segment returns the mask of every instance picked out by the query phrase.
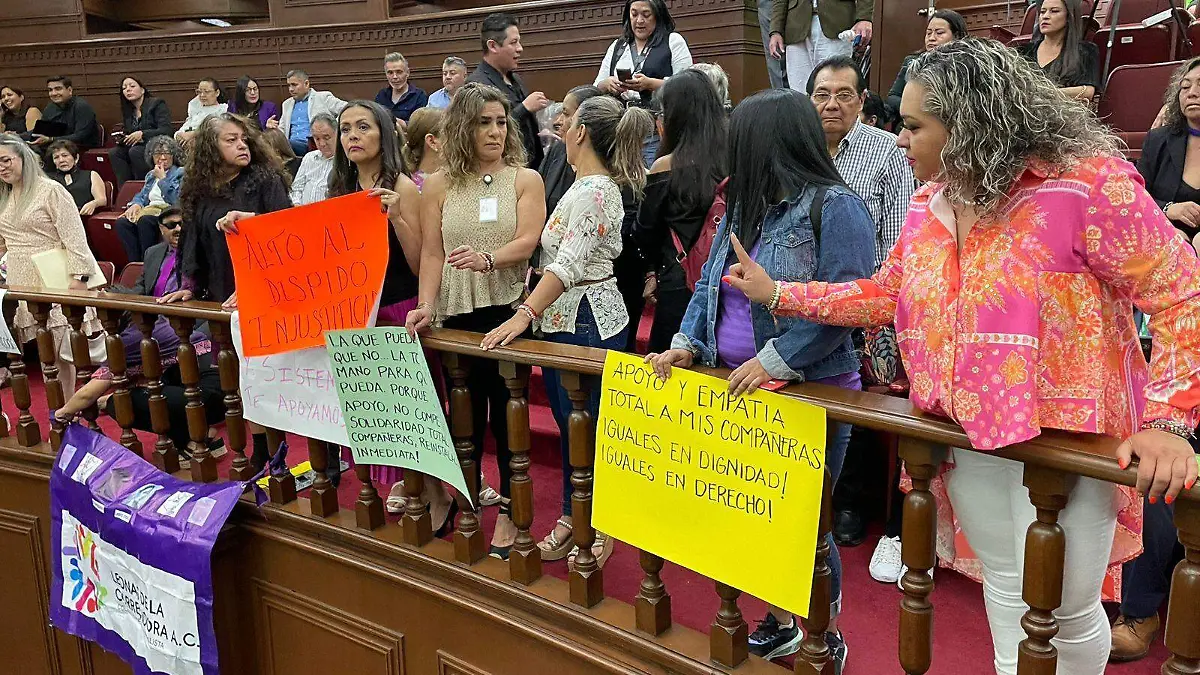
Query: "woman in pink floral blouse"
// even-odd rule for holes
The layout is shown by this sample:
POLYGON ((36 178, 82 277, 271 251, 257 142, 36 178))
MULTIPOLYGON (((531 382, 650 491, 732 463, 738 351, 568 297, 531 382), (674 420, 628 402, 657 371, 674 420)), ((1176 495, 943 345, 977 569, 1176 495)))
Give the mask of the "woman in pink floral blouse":
MULTIPOLYGON (((976 452, 957 450, 943 483, 962 531, 979 561, 998 674, 1015 673, 1023 612, 1021 580, 1025 531, 1036 515, 1022 484, 1022 465, 985 452, 1034 438, 1045 428, 1108 435, 1125 440, 1117 454, 1122 467, 1139 458, 1138 490, 1169 503, 1197 480, 1197 462, 1187 439, 1195 428, 1200 392, 1200 261, 1147 194, 1136 170, 1118 156, 1117 141, 1083 105, 1063 99, 1051 82, 1012 51, 993 41, 966 39, 930 51, 912 62, 901 106, 905 129, 899 140, 924 187, 914 195, 905 227, 888 260, 874 277, 849 283, 776 283, 742 251, 726 281, 775 312, 848 327, 895 323, 915 405, 960 423, 976 452), (1156 351, 1149 368, 1141 355, 1132 318, 1134 306, 1150 316, 1156 351)), ((1060 517, 1067 543, 1062 605, 1057 611, 1059 672, 1083 675, 1103 674, 1111 635, 1100 601, 1107 566, 1135 556, 1140 548, 1141 502, 1108 483, 1081 477, 1060 517)))

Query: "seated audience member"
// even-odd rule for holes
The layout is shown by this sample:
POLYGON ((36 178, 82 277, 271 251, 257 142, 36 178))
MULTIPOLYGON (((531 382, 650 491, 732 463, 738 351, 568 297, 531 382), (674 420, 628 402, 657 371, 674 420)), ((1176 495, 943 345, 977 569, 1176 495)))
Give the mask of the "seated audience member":
POLYGON ((527 95, 523 81, 516 72, 523 49, 519 30, 515 17, 505 13, 492 13, 481 22, 482 61, 469 78, 468 82, 492 86, 504 93, 512 112, 525 153, 526 166, 535 169, 541 165, 544 154, 538 135, 537 113, 550 105, 551 101, 539 90, 527 95))
MULTIPOLYGON (((847 186, 822 146, 823 132, 813 106, 794 90, 770 89, 744 100, 730 118, 728 209, 715 238, 705 274, 697 286, 713 291, 693 294, 679 333, 674 336, 670 350, 646 357, 661 377, 666 380, 674 367, 721 366, 733 369, 728 378, 733 396, 751 392, 770 379, 818 382, 853 390, 860 389, 859 360, 848 328, 817 325, 805 319, 778 319, 756 298, 752 299, 721 281, 738 261, 736 242, 745 242, 749 255, 777 277, 839 283, 871 274, 874 267, 875 224, 862 199, 847 186)), ((797 652, 802 636, 797 619, 781 608, 772 608, 749 638, 749 651, 769 660, 797 652)), ((835 673, 843 670, 847 649, 837 626, 841 603, 841 560, 831 535, 829 564, 832 571, 831 619, 825 637, 835 673)), ((831 421, 827 426, 826 467, 836 483, 850 435, 850 425, 831 421)))
POLYGON ((184 172, 182 165, 182 151, 179 145, 168 135, 154 137, 146 146, 147 161, 154 167, 145 174, 145 184, 116 223, 116 230, 125 248, 130 261, 142 261, 147 250, 162 239, 159 226, 161 213, 178 203, 184 172))
POLYGON ((279 121, 267 123, 267 129, 278 128, 288 140, 295 154, 300 155, 307 153, 312 119, 318 114, 323 112, 334 116, 338 115, 347 103, 329 92, 312 89, 307 72, 295 68, 287 74, 286 80, 290 96, 283 102, 281 115, 279 121))
POLYGON ((43 148, 53 141, 61 139, 73 142, 81 151, 99 147, 103 144, 95 112, 91 105, 84 99, 74 95, 71 78, 64 76, 54 76, 47 80, 48 96, 51 102, 43 111, 42 120, 52 123, 61 123, 66 129, 53 137, 34 133, 30 134, 30 142, 36 147, 43 148))
POLYGON ((670 77, 692 66, 693 59, 685 39, 675 31, 675 25, 664 0, 627 0, 624 7, 622 35, 609 45, 594 83, 601 91, 649 107, 652 95, 670 77))
POLYGON ((1036 64, 1059 88, 1067 97, 1090 102, 1100 84, 1098 45, 1084 39, 1080 0, 1041 0, 1037 6, 1038 21, 1035 25, 1031 41, 1018 47, 1018 51, 1029 61, 1036 64))
POLYGON ((428 107, 443 109, 447 107, 453 94, 465 84, 468 73, 467 64, 461 57, 451 56, 445 59, 442 68, 442 78, 443 88, 429 95, 428 107))
POLYGON ((424 91, 409 82, 410 72, 409 64, 403 55, 397 52, 391 52, 384 57, 385 74, 389 85, 380 90, 375 97, 375 102, 390 110, 395 119, 406 124, 414 111, 428 104, 428 97, 424 91))
POLYGON ((79 162, 80 156, 79 149, 70 141, 60 139, 53 142, 47 146, 47 152, 53 163, 55 170, 49 174, 55 180, 62 184, 70 193, 81 216, 90 216, 99 208, 107 205, 106 187, 97 172, 80 168, 79 162))
POLYGON ((402 153, 406 169, 417 188, 421 190, 427 177, 443 167, 440 138, 444 112, 438 108, 427 107, 415 112, 409 121, 402 153))
POLYGON ((732 106, 729 97, 729 80, 728 75, 720 65, 715 63, 696 63, 691 68, 703 73, 709 78, 715 89, 724 109, 728 112, 732 110, 732 106))
POLYGON ((229 112, 235 113, 247 117, 251 124, 260 130, 267 129, 268 125, 278 119, 278 106, 272 101, 262 100, 260 87, 256 80, 246 74, 237 80, 234 99, 229 103, 229 112))
POLYGON ((1147 190, 1175 227, 1185 233, 1190 240, 1200 233, 1200 159, 1192 149, 1200 146, 1200 89, 1200 57, 1187 60, 1174 74, 1165 96, 1163 125, 1149 132, 1144 140, 1138 170, 1144 179, 1147 190))
MULTIPOLYGON (((968 33, 966 22, 962 15, 952 10, 940 9, 933 12, 926 26, 923 51, 929 51, 949 42, 967 37, 968 33)), ((886 103, 894 115, 899 109, 901 98, 907 79, 907 66, 922 52, 917 52, 904 58, 896 78, 888 93, 886 103)))
POLYGON ((863 46, 870 43, 872 35, 872 18, 875 0, 815 0, 811 3, 792 0, 772 0, 770 27, 770 51, 772 56, 785 61, 788 83, 792 89, 803 92, 815 66, 823 60, 835 56, 853 56, 854 42, 840 38, 845 31, 851 30, 863 46))
POLYGON ((16 133, 26 138, 33 128, 37 120, 41 119, 42 113, 37 107, 28 103, 24 91, 14 86, 7 85, 0 87, 0 132, 16 133))
POLYGON ((160 136, 170 136, 172 132, 171 114, 165 101, 152 96, 144 87, 138 77, 126 76, 122 81, 120 97, 123 125, 122 136, 117 137, 117 145, 109 150, 109 156, 116 179, 118 189, 125 182, 150 171, 152 166, 150 154, 146 152, 148 142, 160 136))
POLYGON ((328 113, 319 113, 311 122, 311 132, 316 149, 307 153, 303 158, 295 175, 291 188, 290 196, 293 204, 298 206, 317 202, 325 199, 328 195, 330 173, 333 166, 337 140, 337 120, 328 113))
POLYGON ((205 78, 200 81, 196 90, 196 97, 189 101, 187 118, 175 135, 175 139, 185 146, 189 146, 204 121, 210 116, 223 114, 227 112, 228 106, 224 92, 218 81, 213 78, 205 78))
POLYGON ((887 131, 890 121, 890 116, 883 100, 877 93, 868 90, 865 95, 863 102, 863 106, 859 116, 860 121, 865 125, 878 128, 887 131))
MULTIPOLYGON (((263 138, 275 152, 282 166, 293 181, 302 162, 302 158, 297 156, 288 140, 279 129, 275 128, 263 131, 263 138)), ((306 149, 302 154, 308 154, 306 149)))

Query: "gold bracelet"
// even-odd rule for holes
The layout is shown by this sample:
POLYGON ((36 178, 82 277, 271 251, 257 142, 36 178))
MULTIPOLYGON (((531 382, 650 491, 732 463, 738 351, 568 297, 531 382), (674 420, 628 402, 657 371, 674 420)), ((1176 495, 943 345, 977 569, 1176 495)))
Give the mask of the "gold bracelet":
POLYGON ((773 313, 778 307, 781 299, 782 287, 781 281, 774 281, 774 291, 771 299, 766 308, 773 313))

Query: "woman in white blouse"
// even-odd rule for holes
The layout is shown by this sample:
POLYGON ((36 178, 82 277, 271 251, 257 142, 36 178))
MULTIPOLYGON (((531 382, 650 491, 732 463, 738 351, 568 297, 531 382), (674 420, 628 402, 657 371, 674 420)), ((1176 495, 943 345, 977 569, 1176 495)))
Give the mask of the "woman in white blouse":
POLYGON ((227 112, 228 108, 221 86, 216 79, 209 77, 201 80, 196 90, 196 96, 188 104, 188 117, 175 134, 175 138, 180 144, 185 146, 189 145, 201 123, 209 116, 227 112))
MULTIPOLYGON (((548 341, 608 349, 624 349, 631 321, 614 277, 613 263, 622 251, 622 222, 624 215, 621 188, 631 188, 639 199, 647 177, 641 158, 642 139, 651 132, 654 123, 649 112, 637 107, 624 108, 616 99, 599 95, 581 103, 563 135, 568 163, 576 169, 576 180, 559 201, 541 236, 541 280, 511 318, 486 335, 481 344, 486 350, 506 345, 536 323, 548 341)), ((569 555, 572 539, 572 511, 567 417, 573 406, 556 370, 542 370, 552 411, 560 430, 563 468, 563 516, 539 546, 544 560, 559 560, 569 555)), ((591 417, 597 419, 600 400, 599 377, 587 384, 591 417)), ((602 563, 612 551, 612 542, 598 533, 593 552, 602 563)))
POLYGON ((623 34, 609 46, 594 84, 604 92, 635 102, 640 101, 643 107, 648 107, 653 93, 672 75, 688 68, 694 63, 685 39, 677 32, 664 0, 627 0, 625 5, 623 34))
POLYGON ((291 201, 297 206, 325 200, 328 194, 330 173, 333 166, 337 140, 337 121, 331 114, 323 112, 314 116, 311 122, 310 132, 316 149, 307 153, 304 157, 293 181, 290 193, 291 201))

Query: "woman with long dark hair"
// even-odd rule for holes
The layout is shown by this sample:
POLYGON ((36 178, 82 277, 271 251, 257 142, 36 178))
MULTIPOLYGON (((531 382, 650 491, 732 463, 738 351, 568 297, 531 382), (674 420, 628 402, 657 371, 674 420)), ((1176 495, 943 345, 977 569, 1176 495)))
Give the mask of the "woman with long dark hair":
POLYGON ((170 136, 172 129, 171 113, 165 101, 151 95, 138 77, 128 75, 122 79, 120 95, 123 129, 117 145, 108 151, 118 186, 133 178, 142 176, 151 170, 152 164, 147 160, 146 145, 153 138, 165 135, 170 136))
POLYGON ((1055 82, 1062 93, 1068 97, 1090 102, 1100 85, 1098 48, 1094 43, 1084 40, 1080 0, 1040 0, 1036 8, 1038 19, 1030 42, 1017 48, 1021 55, 1036 65, 1055 82))
POLYGON ((926 26, 923 51, 911 54, 903 60, 896 78, 887 95, 886 102, 892 114, 896 115, 899 109, 902 93, 907 80, 907 69, 909 64, 924 51, 929 51, 949 42, 967 37, 969 33, 964 17, 956 11, 945 9, 938 9, 931 14, 926 26))
POLYGON ((666 79, 690 67, 693 59, 685 39, 675 31, 675 25, 664 0, 625 0, 622 35, 609 46, 594 83, 601 91, 640 103, 644 107, 648 107, 653 93, 662 86, 666 79))
MULTIPOLYGON (((802 319, 781 319, 720 280, 736 260, 731 240, 746 242, 751 256, 775 276, 795 281, 841 282, 869 275, 874 268, 875 225, 862 199, 846 186, 827 152, 821 123, 810 100, 790 88, 763 91, 743 101, 731 115, 729 137, 730 179, 726 190, 728 209, 715 237, 710 256, 670 350, 647 356, 661 378, 669 378, 672 367, 721 366, 733 369, 728 378, 732 395, 750 392, 770 380, 798 380, 823 383, 855 390, 861 388, 860 365, 848 328, 824 326, 802 319)), ((796 619, 782 609, 772 608, 750 637, 750 651, 767 659, 790 655, 799 649, 800 633, 796 619)), ((839 673, 847 650, 835 620, 841 606, 841 562, 831 535, 833 620, 825 637, 839 673)), ((835 483, 849 442, 850 425, 830 421, 827 428, 826 463, 835 483)))
POLYGON ((725 152, 727 147, 726 116, 722 102, 710 80, 702 71, 689 69, 669 80, 659 92, 662 109, 658 121, 661 140, 658 158, 652 167, 634 229, 635 242, 648 268, 648 282, 656 299, 655 316, 649 340, 649 352, 662 352, 669 349, 672 338, 678 331, 692 294, 679 261, 679 253, 690 251, 705 223, 717 186, 727 175, 725 152))
POLYGON ((26 135, 31 131, 37 120, 41 119, 42 115, 41 111, 27 101, 24 91, 17 87, 10 85, 0 86, 0 132, 6 132, 21 135, 26 135))
POLYGON ((235 94, 233 100, 229 102, 229 111, 245 116, 260 130, 266 129, 270 120, 278 118, 278 107, 274 102, 265 100, 261 96, 260 87, 256 80, 248 75, 244 75, 237 80, 235 94))

